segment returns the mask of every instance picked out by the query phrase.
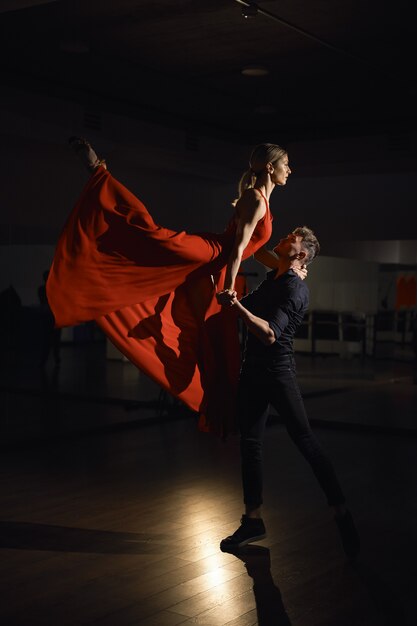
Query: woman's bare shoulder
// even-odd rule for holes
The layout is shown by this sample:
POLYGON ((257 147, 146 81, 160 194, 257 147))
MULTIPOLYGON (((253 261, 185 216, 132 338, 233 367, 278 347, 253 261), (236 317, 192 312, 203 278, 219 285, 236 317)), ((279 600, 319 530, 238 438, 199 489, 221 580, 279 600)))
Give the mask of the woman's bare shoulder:
POLYGON ((250 214, 260 213, 264 214, 265 210, 265 204, 262 196, 259 191, 253 188, 245 190, 241 197, 237 203, 236 208, 238 215, 252 213, 250 214))
POLYGON ((258 189, 253 188, 249 188, 244 191, 240 200, 246 200, 247 202, 258 203, 262 202, 263 198, 262 194, 261 193, 258 189))

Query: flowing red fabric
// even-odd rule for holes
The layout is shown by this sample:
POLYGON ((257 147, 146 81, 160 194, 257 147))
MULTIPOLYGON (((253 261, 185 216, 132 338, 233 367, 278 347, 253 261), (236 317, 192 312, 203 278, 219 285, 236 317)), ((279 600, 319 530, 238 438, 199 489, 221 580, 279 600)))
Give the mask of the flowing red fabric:
MULTIPOLYGON (((164 228, 156 224, 143 204, 103 167, 98 167, 85 187, 61 234, 47 282, 47 296, 58 327, 74 325, 94 319, 115 346, 135 365, 170 393, 200 414, 199 428, 224 436, 235 429, 234 408, 240 361, 240 349, 235 316, 232 311, 219 307, 214 294, 224 286, 226 264, 234 241, 236 224, 233 216, 223 234, 190 234, 164 228)), ((271 238, 272 219, 266 199, 266 214, 258 223, 244 254, 245 259, 271 238)))

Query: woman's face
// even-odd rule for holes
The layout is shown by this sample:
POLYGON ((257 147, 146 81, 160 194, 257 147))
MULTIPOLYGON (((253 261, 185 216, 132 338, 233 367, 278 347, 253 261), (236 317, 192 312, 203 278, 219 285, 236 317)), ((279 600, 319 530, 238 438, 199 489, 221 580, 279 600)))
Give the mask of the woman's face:
POLYGON ((291 170, 289 166, 289 162, 288 155, 285 155, 274 164, 270 164, 269 163, 270 167, 269 171, 272 182, 277 185, 285 185, 287 181, 288 176, 291 174, 291 170))

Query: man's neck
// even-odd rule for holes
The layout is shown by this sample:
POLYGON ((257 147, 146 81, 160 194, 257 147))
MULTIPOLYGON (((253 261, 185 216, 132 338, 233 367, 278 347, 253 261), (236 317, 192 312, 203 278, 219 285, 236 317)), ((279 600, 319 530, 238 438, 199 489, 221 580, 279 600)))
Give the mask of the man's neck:
POLYGON ((279 257, 279 265, 275 278, 277 278, 283 274, 296 267, 296 262, 295 264, 294 260, 288 259, 284 259, 281 257, 279 257))

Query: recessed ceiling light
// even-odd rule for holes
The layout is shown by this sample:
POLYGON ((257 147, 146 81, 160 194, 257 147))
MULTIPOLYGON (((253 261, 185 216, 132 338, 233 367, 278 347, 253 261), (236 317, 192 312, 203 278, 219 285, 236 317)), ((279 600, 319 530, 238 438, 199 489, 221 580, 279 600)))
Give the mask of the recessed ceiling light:
POLYGON ((244 67, 241 71, 242 74, 246 76, 250 76, 255 77, 265 76, 269 74, 269 70, 265 66, 259 65, 251 65, 244 67))

